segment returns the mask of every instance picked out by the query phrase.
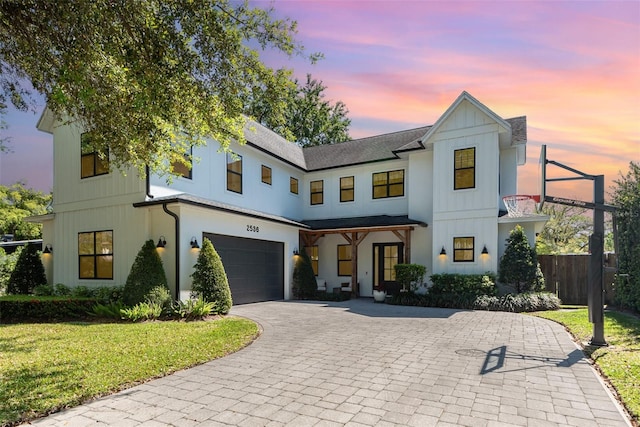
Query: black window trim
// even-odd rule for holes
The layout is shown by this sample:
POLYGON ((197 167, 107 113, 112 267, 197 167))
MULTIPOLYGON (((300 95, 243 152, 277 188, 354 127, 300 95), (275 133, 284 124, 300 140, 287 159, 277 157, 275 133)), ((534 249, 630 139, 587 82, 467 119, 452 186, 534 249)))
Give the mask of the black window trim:
POLYGON ((476 149, 475 145, 470 147, 462 148, 454 150, 453 163, 454 163, 453 168, 454 172, 453 179, 453 187, 454 191, 463 190, 476 189, 476 149), (473 150, 473 167, 464 167, 456 168, 456 153, 461 151, 465 151, 468 150, 473 150), (473 185, 466 187, 457 187, 456 182, 456 172, 459 170, 473 170, 473 185))
POLYGON ((405 197, 405 187, 406 179, 405 168, 390 170, 389 171, 375 172, 372 173, 372 199, 375 200, 390 198, 401 197, 405 197), (389 178, 390 174, 394 172, 402 172, 402 194, 391 196, 389 195, 390 185, 399 185, 399 183, 389 184, 389 178), (386 174, 386 183, 381 185, 375 185, 374 180, 374 176, 381 174, 386 174), (375 189, 379 187, 386 187, 386 196, 380 197, 375 197, 375 189))
POLYGON ((237 194, 243 194, 243 156, 233 152, 227 152, 226 159, 226 169, 227 173, 226 186, 226 190, 237 194), (240 187, 239 191, 234 190, 229 187, 229 174, 235 175, 240 177, 240 187), (233 171, 228 166, 234 163, 229 161, 230 157, 233 161, 234 157, 237 157, 240 162, 241 170, 240 172, 233 171))
POLYGON ((94 149, 94 151, 86 153, 82 152, 83 139, 86 137, 90 137, 91 132, 83 132, 81 135, 81 156, 80 175, 81 179, 86 179, 95 177, 100 176, 108 175, 110 173, 109 166, 110 168, 109 151, 108 148, 105 153, 105 159, 100 159, 99 153, 94 149), (93 174, 85 176, 82 176, 82 162, 85 157, 93 157, 93 174), (105 172, 97 173, 99 161, 106 161, 107 166, 107 170, 105 172))
POLYGON ((311 205, 315 206, 324 204, 324 180, 320 179, 322 180, 318 180, 310 181, 310 205, 311 205), (320 191, 313 191, 313 184, 315 183, 320 183, 321 187, 320 191), (315 203, 314 204, 313 198, 314 200, 314 195, 318 195, 319 193, 320 197, 320 201, 315 203))
POLYGON ((348 176, 340 177, 339 183, 340 189, 339 187, 340 193, 340 203, 344 203, 353 202, 355 201, 355 175, 350 175, 352 176, 348 176), (352 182, 352 186, 348 188, 343 188, 342 185, 342 180, 347 178, 351 178, 352 182), (343 193, 344 191, 348 191, 351 190, 352 192, 352 198, 349 200, 343 200, 343 193))
POLYGON ((273 172, 272 168, 266 165, 262 164, 261 165, 261 183, 265 184, 266 185, 272 186, 273 178, 273 172), (264 169, 268 169, 269 171, 269 182, 264 181, 263 172, 264 169))
POLYGON ((80 254, 79 247, 78 248, 78 280, 114 280, 113 260, 111 266, 111 278, 103 277, 97 277, 98 268, 98 263, 96 262, 98 257, 105 257, 109 256, 113 258, 114 257, 113 242, 114 238, 113 233, 113 229, 106 229, 102 230, 78 232, 78 237, 77 241, 79 246, 79 236, 82 234, 93 234, 93 241, 94 243, 93 254, 80 254), (97 253, 96 242, 96 234, 105 232, 111 232, 111 253, 107 254, 97 253), (81 277, 80 260, 82 257, 86 258, 90 257, 94 259, 94 277, 89 278, 81 277))
POLYGON ((340 247, 349 247, 351 252, 352 245, 350 244, 338 244, 337 247, 336 260, 337 258, 337 271, 338 277, 351 277, 353 273, 351 273, 347 275, 340 274, 340 266, 341 262, 349 262, 351 265, 351 269, 353 272, 353 253, 350 253, 350 258, 348 259, 340 259, 340 247))
POLYGON ((453 262, 458 263, 470 263, 475 262, 475 236, 457 236, 453 238, 453 262), (472 243, 472 247, 470 249, 468 248, 460 249, 456 249, 455 244, 456 239, 471 239, 472 243), (458 251, 462 252, 471 251, 471 255, 472 255, 470 260, 464 260, 466 259, 458 260, 456 258, 456 254, 458 251))

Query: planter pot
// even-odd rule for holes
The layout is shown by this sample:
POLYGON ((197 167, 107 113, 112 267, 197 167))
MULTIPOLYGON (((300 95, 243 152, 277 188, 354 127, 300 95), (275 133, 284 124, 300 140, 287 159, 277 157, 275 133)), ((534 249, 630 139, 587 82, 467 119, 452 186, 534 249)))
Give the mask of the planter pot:
POLYGON ((383 291, 374 290, 373 293, 374 302, 384 302, 386 297, 386 293, 387 292, 383 291))

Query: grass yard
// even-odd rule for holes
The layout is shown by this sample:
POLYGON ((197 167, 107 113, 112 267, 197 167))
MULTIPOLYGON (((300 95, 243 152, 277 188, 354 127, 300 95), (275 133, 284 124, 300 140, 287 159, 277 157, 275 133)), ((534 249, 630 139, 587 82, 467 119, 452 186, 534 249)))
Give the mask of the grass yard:
POLYGON ((640 421, 640 318, 627 314, 615 311, 606 311, 604 328, 605 338, 610 346, 604 347, 592 347, 587 344, 592 335, 593 328, 588 319, 588 312, 586 308, 534 313, 535 315, 556 321, 566 326, 578 341, 583 344, 585 353, 591 357, 617 390, 623 402, 636 421, 640 421))
POLYGON ((36 417, 69 406, 73 406, 93 397, 114 392, 155 377, 161 376, 235 352, 250 343, 259 333, 256 324, 246 319, 236 318, 223 318, 212 321, 192 322, 101 323, 75 322, 0 325, 0 426, 36 417))

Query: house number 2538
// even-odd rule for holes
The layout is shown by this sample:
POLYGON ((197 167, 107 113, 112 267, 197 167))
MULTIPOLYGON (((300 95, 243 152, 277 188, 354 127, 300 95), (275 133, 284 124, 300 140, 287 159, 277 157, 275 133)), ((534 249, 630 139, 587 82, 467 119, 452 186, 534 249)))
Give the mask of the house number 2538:
POLYGON ((258 233, 259 231, 259 226, 251 225, 247 225, 246 228, 247 231, 252 232, 258 233))

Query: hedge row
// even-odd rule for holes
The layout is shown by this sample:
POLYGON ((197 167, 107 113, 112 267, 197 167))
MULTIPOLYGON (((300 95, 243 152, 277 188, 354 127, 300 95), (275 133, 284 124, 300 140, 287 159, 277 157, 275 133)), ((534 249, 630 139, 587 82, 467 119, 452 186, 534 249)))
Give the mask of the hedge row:
POLYGON ((86 318, 89 313, 97 301, 95 298, 67 297, 47 297, 19 296, 7 296, 0 298, 0 322, 13 322, 23 320, 46 321, 86 318))

